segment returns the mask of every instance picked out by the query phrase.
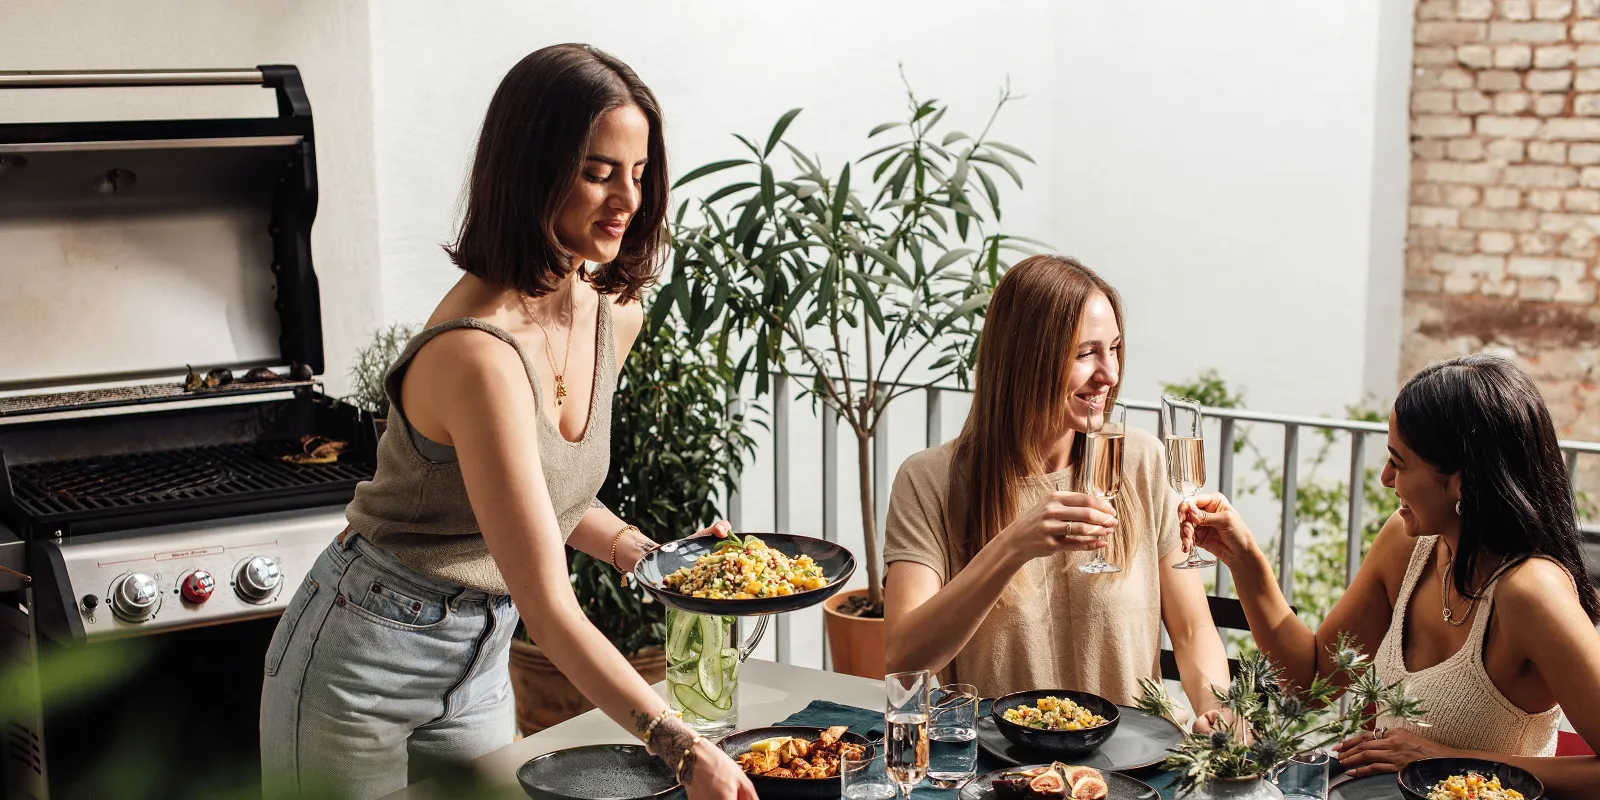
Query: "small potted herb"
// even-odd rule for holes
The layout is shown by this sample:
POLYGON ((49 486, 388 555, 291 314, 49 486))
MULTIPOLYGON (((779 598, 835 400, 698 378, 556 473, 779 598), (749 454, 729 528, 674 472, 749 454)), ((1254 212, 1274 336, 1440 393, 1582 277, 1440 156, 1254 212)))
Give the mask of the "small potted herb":
MULTIPOLYGON (((1406 695, 1403 680, 1386 685, 1378 676, 1374 665, 1347 634, 1329 649, 1333 659, 1333 675, 1316 677, 1309 688, 1299 693, 1282 685, 1282 670, 1261 654, 1242 661, 1225 694, 1213 687, 1213 692, 1235 719, 1209 734, 1191 734, 1166 758, 1165 767, 1181 774, 1177 795, 1201 798, 1265 798, 1282 796, 1266 778, 1292 757, 1348 739, 1379 716, 1417 722, 1422 716, 1421 702, 1406 695), (1330 704, 1341 690, 1348 692, 1347 711, 1330 704)), ((1171 704, 1160 684, 1147 682, 1138 706, 1158 715, 1171 704)))
POLYGON ((371 412, 381 433, 385 427, 389 404, 384 381, 388 372, 409 342, 420 330, 419 326, 403 323, 394 323, 373 333, 372 338, 357 354, 356 359, 350 370, 351 392, 346 399, 359 408, 371 412))

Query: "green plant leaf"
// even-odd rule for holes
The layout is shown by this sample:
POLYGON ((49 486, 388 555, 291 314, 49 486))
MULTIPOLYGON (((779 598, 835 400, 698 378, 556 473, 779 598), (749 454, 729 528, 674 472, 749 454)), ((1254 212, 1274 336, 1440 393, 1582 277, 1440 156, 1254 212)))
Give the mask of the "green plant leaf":
POLYGON ((863 274, 852 270, 845 273, 856 285, 857 289, 857 295, 864 305, 869 319, 881 333, 884 329, 884 317, 875 293, 872 287, 863 274))
POLYGON ((959 131, 952 131, 944 137, 941 143, 943 147, 948 147, 959 141, 971 139, 971 137, 966 134, 959 131))
POLYGON ((868 138, 872 138, 887 131, 905 125, 901 122, 885 122, 872 128, 868 134, 868 138))
POLYGON ((831 210, 831 227, 836 232, 842 224, 846 201, 848 197, 850 184, 850 165, 847 161, 843 166, 837 186, 835 187, 831 210))
POLYGON ((776 197, 773 172, 769 164, 763 163, 761 167, 761 199, 763 207, 767 210, 769 215, 775 213, 775 207, 776 197))
POLYGON ((996 222, 1001 221, 1001 212, 999 194, 996 186, 985 170, 976 167, 974 171, 978 176, 983 186, 996 222))
POLYGON ((733 159, 709 163, 693 170, 681 178, 674 184, 673 188, 681 187, 695 180, 720 171, 739 166, 747 165, 754 162, 747 159, 733 159))
POLYGON ((971 156, 971 160, 993 164, 1005 170, 1018 188, 1023 188, 1021 174, 1006 160, 998 154, 982 153, 976 153, 971 156))
POLYGON ((751 182, 741 182, 725 186, 715 191, 702 201, 707 204, 714 203, 730 195, 757 187, 758 184, 751 182))
POLYGON ((1000 142, 992 140, 988 140, 983 143, 985 146, 994 148, 1024 160, 1030 163, 1036 163, 1032 157, 1025 152, 1013 146, 1000 142))
POLYGON ((793 108, 780 117, 770 133, 763 156, 770 155, 782 139, 783 135, 794 119, 803 110, 799 108, 793 108))

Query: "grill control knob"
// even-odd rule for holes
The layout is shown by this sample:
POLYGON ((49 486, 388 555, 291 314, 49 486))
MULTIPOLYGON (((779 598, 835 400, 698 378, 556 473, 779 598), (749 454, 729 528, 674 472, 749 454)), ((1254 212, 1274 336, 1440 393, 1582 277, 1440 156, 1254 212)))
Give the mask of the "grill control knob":
POLYGON ((250 559, 240 567, 235 580, 235 588, 240 597, 248 602, 257 603, 270 598, 277 590, 281 582, 281 576, 277 563, 272 559, 262 556, 258 556, 250 559))
POLYGON ((215 587, 215 580, 209 572, 197 569, 189 573, 184 579, 181 585, 181 595, 184 601, 194 604, 203 603, 211 597, 215 587))
POLYGON ((155 580, 148 575, 140 573, 132 573, 118 580, 112 588, 110 602, 113 613, 124 621, 138 623, 146 621, 156 612, 160 604, 160 590, 155 580))

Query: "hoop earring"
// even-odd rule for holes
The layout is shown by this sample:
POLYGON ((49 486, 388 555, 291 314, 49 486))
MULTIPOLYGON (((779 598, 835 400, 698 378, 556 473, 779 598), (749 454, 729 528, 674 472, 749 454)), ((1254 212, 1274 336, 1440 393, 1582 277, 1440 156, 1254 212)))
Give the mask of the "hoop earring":
POLYGON ((1454 508, 1455 512, 1459 517, 1461 514, 1461 500, 1458 499, 1456 502, 1454 508))

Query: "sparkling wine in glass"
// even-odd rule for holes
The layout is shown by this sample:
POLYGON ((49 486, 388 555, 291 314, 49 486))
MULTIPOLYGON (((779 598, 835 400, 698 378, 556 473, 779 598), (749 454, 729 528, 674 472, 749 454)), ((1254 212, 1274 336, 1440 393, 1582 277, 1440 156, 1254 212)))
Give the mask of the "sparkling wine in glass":
MULTIPOLYGON (((1111 501, 1114 508, 1123 475, 1123 456, 1126 426, 1126 407, 1117 402, 1105 417, 1100 429, 1087 433, 1084 465, 1087 493, 1111 501)), ((1105 561, 1105 548, 1100 548, 1092 560, 1078 566, 1080 572, 1092 574, 1105 574, 1121 572, 1123 568, 1105 561)))
MULTIPOLYGON (((1181 504, 1189 503, 1206 483, 1206 473, 1201 408, 1197 402, 1171 396, 1162 396, 1162 405, 1169 483, 1182 499, 1181 504)), ((1215 566, 1215 559, 1200 557, 1198 546, 1190 548, 1189 559, 1173 566, 1179 569, 1193 569, 1215 566)))
POLYGON ((885 714, 885 771, 901 788, 905 800, 910 800, 912 790, 927 774, 929 763, 929 725, 931 710, 929 685, 932 676, 927 670, 889 674, 885 679, 887 699, 885 714))

